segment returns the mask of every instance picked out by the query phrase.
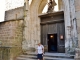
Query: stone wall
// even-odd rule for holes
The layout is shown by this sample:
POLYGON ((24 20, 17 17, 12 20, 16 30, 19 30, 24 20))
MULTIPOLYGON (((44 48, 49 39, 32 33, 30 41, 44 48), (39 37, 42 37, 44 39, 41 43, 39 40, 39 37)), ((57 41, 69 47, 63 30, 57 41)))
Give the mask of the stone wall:
POLYGON ((6 56, 10 57, 8 58, 10 59, 5 58, 8 60, 13 60, 13 58, 14 58, 22 53, 22 46, 23 32, 23 20, 12 20, 10 21, 0 22, 0 53, 3 53, 1 54, 0 55, 0 59, 4 60, 6 60, 2 58, 5 57, 5 55, 5 54, 9 54, 7 55, 6 56), (6 52, 9 51, 9 53, 6 52), (2 55, 3 57, 1 57, 2 55), (5 51, 4 52, 4 50, 5 50, 5 51))
POLYGON ((80 41, 80 0, 75 0, 75 4, 76 14, 77 25, 78 37, 78 48, 76 50, 75 60, 80 60, 80 43, 79 45, 80 41))
POLYGON ((23 19, 24 15, 24 7, 20 7, 18 8, 14 8, 16 9, 9 10, 5 12, 5 20, 12 20, 19 19, 23 19))
MULTIPOLYGON (((80 43, 80 1, 79 0, 75 0, 75 5, 76 13, 77 25, 78 35, 78 39, 80 43)), ((80 45, 79 43, 79 47, 80 49, 80 45)))

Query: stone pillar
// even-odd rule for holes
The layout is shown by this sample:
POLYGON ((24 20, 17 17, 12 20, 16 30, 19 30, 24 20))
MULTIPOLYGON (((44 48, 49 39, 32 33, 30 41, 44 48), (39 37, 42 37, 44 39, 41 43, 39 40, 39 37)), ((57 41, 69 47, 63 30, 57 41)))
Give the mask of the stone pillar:
MULTIPOLYGON (((78 42, 80 42, 80 7, 79 9, 80 5, 80 1, 76 0, 75 0, 75 4, 76 8, 75 6, 76 10, 76 16, 77 22, 77 26, 78 38, 78 42)), ((78 48, 80 49, 80 44, 78 44, 78 48)))
POLYGON ((79 45, 80 41, 80 0, 74 0, 75 2, 75 8, 76 14, 77 26, 78 38, 78 47, 76 48, 75 59, 76 60, 80 60, 80 43, 79 45))
POLYGON ((78 41, 77 33, 76 20, 75 13, 74 0, 63 0, 64 6, 64 12, 65 26, 65 47, 66 53, 70 54, 69 53, 71 54, 74 53, 75 49, 77 46, 77 39, 78 41))
POLYGON ((29 30, 28 23, 28 19, 29 21, 28 17, 29 5, 29 1, 28 0, 24 0, 24 25, 23 36, 22 47, 23 51, 26 51, 28 48, 28 39, 29 41, 28 33, 29 35, 28 28, 29 30))
POLYGON ((71 34, 72 46, 70 48, 70 53, 74 53, 75 51, 75 47, 76 49, 78 45, 78 41, 77 28, 77 20, 75 14, 76 14, 75 11, 75 7, 74 0, 69 0, 70 6, 70 14, 71 18, 70 16, 71 20, 71 34))
POLYGON ((72 43, 71 43, 70 39, 71 40, 70 36, 71 34, 71 28, 70 17, 70 13, 69 4, 69 0, 63 0, 64 10, 64 15, 65 27, 65 53, 68 53, 70 51, 70 47, 72 43))

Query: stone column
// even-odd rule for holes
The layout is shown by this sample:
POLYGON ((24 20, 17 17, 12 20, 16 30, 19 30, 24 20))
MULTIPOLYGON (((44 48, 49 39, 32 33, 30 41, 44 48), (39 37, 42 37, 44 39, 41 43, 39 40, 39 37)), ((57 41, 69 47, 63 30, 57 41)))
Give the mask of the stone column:
POLYGON ((28 0, 24 0, 24 25, 23 36, 22 47, 23 51, 26 51, 28 48, 28 43, 29 37, 28 36, 29 32, 28 31, 29 27, 28 26, 28 22, 29 18, 28 17, 29 5, 29 1, 28 0))
POLYGON ((78 47, 76 48, 75 59, 76 60, 80 60, 80 43, 79 45, 80 41, 80 0, 74 0, 75 2, 75 8, 76 14, 77 26, 78 38, 78 47))
POLYGON ((77 34, 76 21, 75 13, 74 0, 63 0, 64 6, 64 12, 65 26, 65 47, 66 53, 70 54, 69 53, 71 54, 75 52, 74 51, 77 46, 77 42, 78 38, 77 39, 77 34))
POLYGON ((71 25, 70 20, 71 22, 70 17, 70 10, 69 6, 70 8, 69 0, 63 0, 64 10, 64 15, 65 27, 65 52, 68 53, 69 53, 70 49, 71 45, 72 47, 71 36, 71 25))
POLYGON ((75 51, 75 47, 76 49, 78 45, 78 41, 77 28, 77 20, 75 14, 76 14, 75 11, 75 7, 74 0, 69 0, 70 6, 70 14, 71 18, 70 16, 71 20, 71 34, 72 46, 70 47, 71 51, 69 52, 74 53, 75 51))

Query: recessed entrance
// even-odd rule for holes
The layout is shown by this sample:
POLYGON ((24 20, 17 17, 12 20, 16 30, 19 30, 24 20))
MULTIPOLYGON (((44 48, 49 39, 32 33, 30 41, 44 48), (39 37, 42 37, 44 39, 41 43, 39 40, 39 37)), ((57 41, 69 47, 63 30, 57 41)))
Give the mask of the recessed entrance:
POLYGON ((39 16, 41 17, 41 42, 44 46, 45 48, 45 52, 53 52, 64 53, 65 51, 65 27, 64 20, 64 16, 63 12, 55 12, 57 13, 52 13, 39 16))
POLYGON ((48 34, 48 52, 57 52, 57 34, 48 34))

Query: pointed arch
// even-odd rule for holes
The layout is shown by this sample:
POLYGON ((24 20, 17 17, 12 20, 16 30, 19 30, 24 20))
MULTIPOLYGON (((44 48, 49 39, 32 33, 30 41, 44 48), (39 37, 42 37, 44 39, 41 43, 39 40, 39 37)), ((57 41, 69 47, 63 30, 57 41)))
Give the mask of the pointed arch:
POLYGON ((32 0, 32 2, 30 6, 30 10, 33 11, 35 10, 38 14, 42 13, 43 8, 44 8, 47 3, 47 0, 32 0))
POLYGON ((42 0, 39 6, 38 12, 39 14, 42 13, 43 10, 46 4, 47 4, 47 0, 42 0))

